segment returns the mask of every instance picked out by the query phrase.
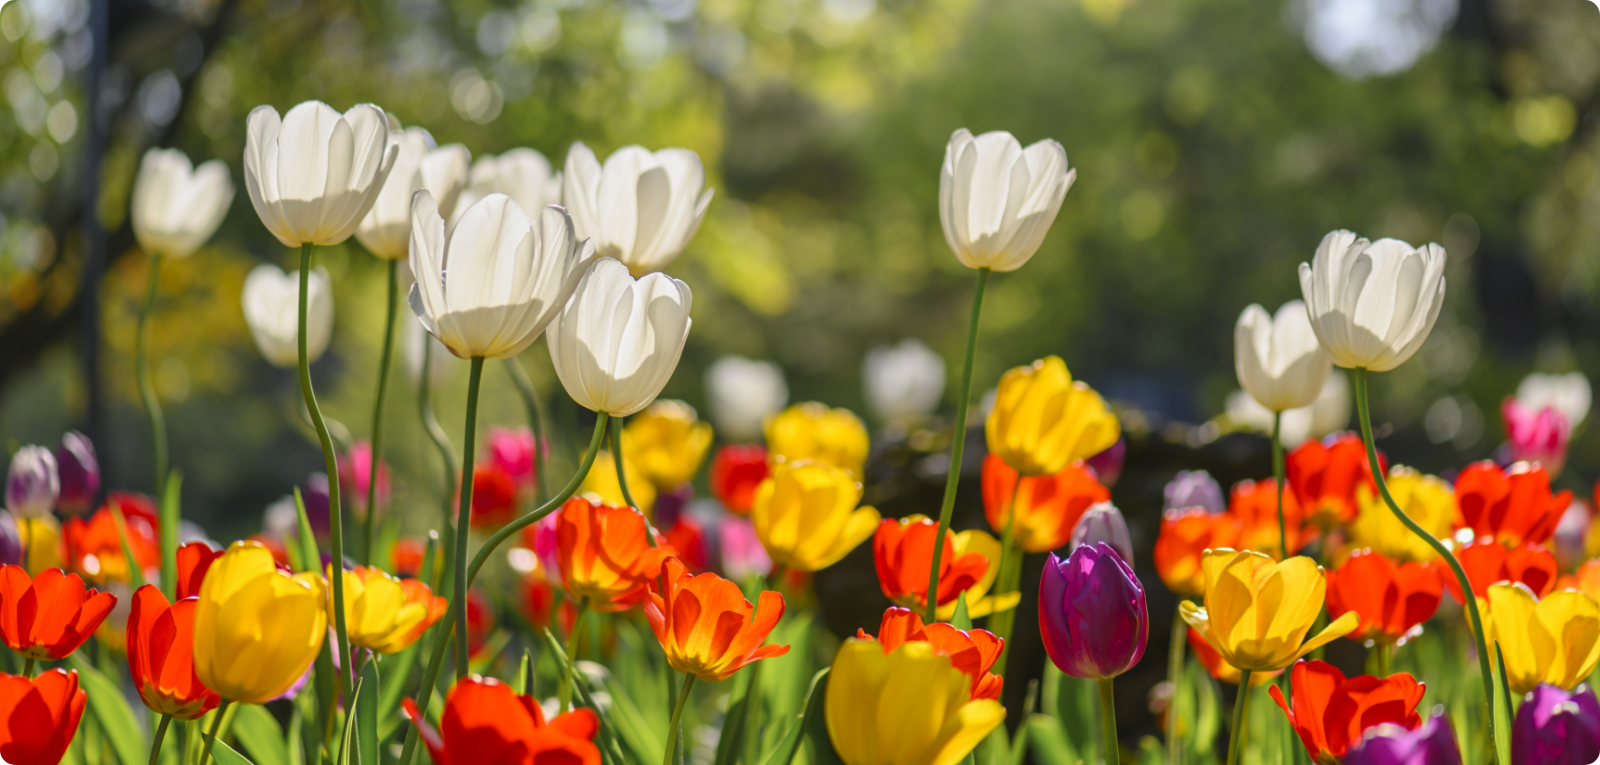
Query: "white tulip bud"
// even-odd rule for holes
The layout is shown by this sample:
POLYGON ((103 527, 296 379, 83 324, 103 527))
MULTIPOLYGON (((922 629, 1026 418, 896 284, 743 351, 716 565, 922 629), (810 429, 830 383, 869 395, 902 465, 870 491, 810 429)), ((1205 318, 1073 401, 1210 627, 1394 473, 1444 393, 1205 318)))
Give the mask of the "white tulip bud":
POLYGON ((691 327, 692 292, 684 282, 656 272, 635 280, 620 261, 603 257, 591 264, 551 332, 548 343, 555 371, 569 395, 583 407, 615 416, 625 416, 640 411, 653 402, 675 370, 691 327))
POLYGON ((727 438, 737 441, 755 441, 761 437, 766 418, 782 409, 788 403, 789 393, 782 370, 776 363, 750 360, 736 354, 719 358, 706 369, 705 382, 711 417, 718 432, 727 438))
POLYGON ((145 153, 133 188, 131 206, 131 224, 140 246, 149 254, 177 258, 185 257, 193 253, 213 235, 228 211, 235 192, 227 167, 221 160, 213 159, 193 168, 187 156, 182 151, 153 148, 145 153))
POLYGON ((908 339, 894 346, 881 346, 871 350, 863 361, 863 375, 865 399, 877 418, 885 423, 926 416, 937 408, 946 382, 945 363, 939 355, 918 340, 908 339))
POLYGON ((712 189, 703 190, 706 175, 700 158, 691 150, 670 147, 653 153, 639 146, 628 146, 616 151, 601 165, 590 148, 577 142, 569 149, 562 180, 562 198, 572 215, 579 236, 594 239, 598 256, 615 258, 626 264, 635 278, 663 269, 680 255, 701 224, 713 195, 712 189))
POLYGON ((1075 179, 1076 169, 1069 171, 1066 154, 1060 143, 1047 139, 1024 148, 1011 134, 999 130, 974 137, 964 128, 955 132, 948 143, 941 171, 940 214, 946 241, 962 264, 972 269, 987 268, 1000 272, 1013 271, 1025 264, 1036 252, 1057 215, 1066 194, 1075 179))
POLYGON ((285 246, 337 244, 349 238, 372 207, 396 161, 400 149, 391 139, 388 120, 382 109, 370 104, 359 104, 342 114, 320 101, 301 102, 281 118, 271 106, 258 106, 248 115, 244 164, 246 189, 263 224, 285 246))
POLYGON ((450 218, 452 226, 463 210, 474 202, 492 193, 506 194, 525 211, 541 209, 548 205, 561 203, 562 175, 554 171, 550 162, 541 152, 528 148, 516 148, 498 156, 490 155, 480 156, 472 165, 470 177, 455 210, 455 215, 450 218))
POLYGON ((410 232, 410 206, 415 191, 426 189, 433 195, 444 215, 448 218, 467 181, 470 152, 459 143, 436 148, 433 137, 421 127, 411 127, 393 134, 392 139, 399 148, 395 163, 373 205, 356 230, 356 238, 374 255, 382 259, 396 260, 406 257, 410 232))
POLYGON ((1258 304, 1249 305, 1240 315, 1235 328, 1235 366, 1240 385, 1268 410, 1278 412, 1309 406, 1319 394, 1331 370, 1331 361, 1321 348, 1313 331, 1303 302, 1296 300, 1284 304, 1273 318, 1258 304))
MULTIPOLYGON (((245 318, 259 350, 268 361, 276 366, 292 368, 298 366, 298 329, 299 271, 286 273, 274 265, 262 264, 251 271, 245 281, 241 300, 245 318)), ((325 270, 319 267, 310 273, 307 294, 307 363, 316 361, 325 351, 331 338, 334 315, 334 306, 330 280, 325 270)))

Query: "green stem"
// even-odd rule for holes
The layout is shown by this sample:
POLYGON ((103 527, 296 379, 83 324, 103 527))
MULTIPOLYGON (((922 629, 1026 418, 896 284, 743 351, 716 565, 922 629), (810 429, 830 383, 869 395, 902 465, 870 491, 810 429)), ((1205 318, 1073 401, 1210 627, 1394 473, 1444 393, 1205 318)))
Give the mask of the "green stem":
POLYGON ((986 267, 978 269, 978 279, 973 300, 962 375, 959 388, 950 461, 933 552, 924 622, 930 624, 936 621, 939 572, 943 551, 943 543, 949 530, 962 465, 975 352, 985 288, 990 275, 990 269, 986 267))
POLYGON ((626 504, 642 514, 643 510, 633 497, 626 479, 622 451, 622 417, 612 418, 610 426, 610 449, 612 454, 616 478, 626 504))
POLYGON ((663 765, 673 765, 673 752, 677 747, 682 714, 685 708, 696 677, 691 674, 685 676, 685 681, 678 695, 671 717, 666 745, 663 760, 663 765))
POLYGON ((757 662, 749 668, 750 676, 745 698, 744 765, 756 765, 760 762, 759 755, 761 747, 761 704, 760 685, 762 662, 757 662))
POLYGON ((215 716, 209 733, 205 738, 201 755, 198 765, 206 765, 211 753, 214 743, 220 732, 227 708, 232 702, 228 699, 222 699, 219 705, 214 712, 215 716))
MULTIPOLYGON (((308 302, 312 244, 302 244, 298 306, 298 369, 303 398, 318 435, 324 455, 328 484, 331 556, 332 564, 337 567, 338 575, 331 576, 336 633, 336 644, 342 664, 348 664, 350 655, 345 609, 343 566, 343 523, 338 476, 337 454, 331 436, 316 399, 310 374, 307 341, 308 302)), ((349 699, 346 672, 335 672, 340 698, 349 699)))
POLYGON ((388 260, 387 313, 374 407, 370 441, 370 453, 363 554, 366 565, 374 565, 376 534, 377 499, 381 461, 383 412, 386 393, 388 372, 391 362, 393 339, 398 300, 397 268, 399 260, 388 260))
POLYGON ((1250 680, 1252 671, 1248 669, 1242 669, 1236 699, 1233 721, 1233 725, 1230 731, 1230 744, 1227 765, 1238 765, 1244 746, 1245 731, 1247 720, 1246 712, 1251 694, 1250 680))
MULTIPOLYGON (((1476 645, 1485 694, 1486 716, 1490 741, 1494 741, 1494 711, 1495 681, 1483 630, 1483 624, 1471 583, 1460 563, 1447 546, 1424 529, 1401 509, 1390 494, 1377 456, 1370 418, 1366 368, 1356 368, 1354 373, 1355 393, 1362 434, 1367 450, 1371 473, 1381 496, 1398 520, 1433 549, 1451 567, 1463 594, 1472 634, 1476 645)), ((1497 751, 1493 762, 1499 763, 1497 751)))
POLYGON ((1278 526, 1280 534, 1280 560, 1287 560, 1291 553, 1287 538, 1283 502, 1285 474, 1283 448, 1281 440, 1281 424, 1282 412, 1274 412, 1272 435, 1272 460, 1275 480, 1278 526))
POLYGON ((587 597, 581 597, 577 605, 572 630, 568 637, 566 649, 567 661, 558 694, 561 712, 568 712, 572 707, 571 701, 573 685, 575 681, 575 667, 577 650, 581 647, 581 634, 587 603, 587 597))
POLYGON ((1184 751, 1180 744, 1178 733, 1180 726, 1179 713, 1180 686, 1183 676, 1183 669, 1187 623, 1182 619, 1181 607, 1175 612, 1169 645, 1169 665, 1168 680, 1173 694, 1168 708, 1167 737, 1168 763, 1172 765, 1181 765, 1184 751))
POLYGON ((1105 747, 1106 752, 1105 759, 1107 765, 1118 765, 1120 756, 1114 706, 1113 678, 1104 678, 1099 680, 1099 687, 1105 747))
POLYGON ((162 747, 165 737, 172 721, 172 714, 162 714, 152 742, 149 761, 150 765, 158 765, 162 747))
MULTIPOLYGON (((1015 538, 1017 521, 1016 512, 1016 498, 1019 493, 1023 477, 1019 475, 1008 503, 1007 519, 1002 538, 1002 557, 993 597, 997 597, 1018 591, 1023 564, 1024 551, 1015 538)), ((1003 677, 1007 666, 1016 613, 1016 607, 993 613, 989 619, 989 626, 992 633, 1003 640, 1002 651, 991 671, 1003 677)))
POLYGON ((456 578, 454 589, 455 599, 462 606, 456 609, 456 672, 458 682, 468 675, 469 647, 466 603, 468 584, 466 572, 466 560, 472 498, 475 451, 475 431, 484 357, 472 357, 466 411, 466 420, 464 428, 463 465, 459 506, 457 518, 454 561, 456 578))
POLYGON ((166 425, 150 369, 149 350, 152 329, 151 325, 157 293, 162 258, 161 254, 151 254, 146 299, 139 317, 135 359, 140 395, 151 425, 153 444, 153 456, 155 473, 154 496, 163 498, 168 469, 168 449, 166 425))
POLYGON ((32 678, 34 674, 35 659, 31 658, 26 658, 23 676, 27 678, 32 678))
POLYGON ((508 370, 526 408, 534 445, 533 459, 534 463, 533 489, 536 502, 543 502, 544 454, 544 439, 542 429, 542 417, 537 396, 531 380, 517 359, 513 357, 506 360, 508 370))

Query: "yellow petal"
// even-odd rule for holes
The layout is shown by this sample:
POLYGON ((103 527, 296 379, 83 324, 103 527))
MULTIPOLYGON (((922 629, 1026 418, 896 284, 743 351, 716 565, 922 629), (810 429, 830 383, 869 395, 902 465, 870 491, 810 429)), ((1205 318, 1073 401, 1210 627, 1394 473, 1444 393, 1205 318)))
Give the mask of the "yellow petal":
POLYGON ((848 765, 880 765, 875 709, 887 680, 889 662, 880 645, 874 641, 847 639, 837 652, 828 679, 824 702, 825 720, 830 739, 841 759, 848 765))
POLYGON ((1572 589, 1552 593, 1537 604, 1536 615, 1545 632, 1554 638, 1557 650, 1543 680, 1569 690, 1575 687, 1592 673, 1600 659, 1600 605, 1584 593, 1572 589))
POLYGON ((1536 620, 1537 601, 1534 595, 1524 584, 1503 582, 1490 585, 1487 596, 1493 616, 1490 635, 1493 641, 1497 641, 1506 666, 1506 678, 1511 690, 1519 695, 1529 692, 1543 680, 1558 648, 1554 639, 1536 620))
POLYGON ((941 733, 937 747, 926 760, 927 765, 954 765, 968 755, 977 744, 1004 722, 1006 715, 1004 707, 997 701, 990 699, 981 699, 968 702, 946 721, 945 729, 941 733))
POLYGON ((1354 612, 1347 612, 1326 627, 1319 633, 1304 644, 1288 661, 1277 667, 1270 669, 1282 669, 1314 650, 1334 640, 1347 635, 1354 631, 1359 625, 1359 616, 1354 612))

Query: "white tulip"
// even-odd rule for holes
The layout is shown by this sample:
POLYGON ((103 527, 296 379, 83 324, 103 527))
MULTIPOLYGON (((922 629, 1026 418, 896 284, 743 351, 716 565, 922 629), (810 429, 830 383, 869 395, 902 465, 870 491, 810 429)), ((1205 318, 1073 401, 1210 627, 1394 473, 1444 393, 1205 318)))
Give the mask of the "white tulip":
POLYGON ((718 432, 727 438, 737 441, 754 441, 761 437, 766 417, 783 409, 790 395, 781 369, 776 363, 751 360, 735 354, 718 358, 705 371, 705 382, 711 417, 718 432))
POLYGON ((551 163, 541 152, 528 148, 517 148, 499 155, 483 155, 472 164, 470 177, 458 203, 452 223, 468 205, 492 193, 505 194, 525 210, 537 210, 552 204, 560 204, 562 176, 553 170, 551 163))
POLYGON ((1309 406, 1319 394, 1331 370, 1331 361, 1321 349, 1302 301, 1296 300, 1282 305, 1274 318, 1258 304, 1249 305, 1240 315, 1235 328, 1235 366, 1240 385, 1268 410, 1279 412, 1309 406))
POLYGON ((396 161, 400 147, 390 137, 388 120, 381 108, 361 103, 342 114, 320 101, 304 101, 281 118, 271 106, 258 106, 248 115, 244 165, 247 192, 262 222, 280 242, 289 247, 336 244, 349 238, 372 207, 396 161))
POLYGON ((150 254, 178 258, 192 254, 213 235, 228 211, 235 192, 227 167, 221 160, 213 159, 193 168, 188 157, 182 151, 153 148, 145 153, 132 191, 131 210, 132 227, 141 248, 150 254))
POLYGON ((615 258, 626 264, 635 278, 663 269, 680 255, 701 224, 714 192, 704 189, 705 174, 701 159, 692 151, 680 148, 663 149, 653 153, 639 146, 628 146, 615 151, 601 166, 591 149, 580 142, 572 145, 566 159, 562 183, 563 202, 571 212, 578 235, 595 240, 598 256, 615 258))
POLYGON ((940 184, 940 216, 947 243, 964 266, 1006 272, 1020 268, 1035 254, 1057 215, 1066 194, 1075 179, 1076 169, 1069 170, 1066 153, 1060 144, 1047 138, 1024 149, 1010 133, 999 131, 974 136, 964 128, 951 135, 942 166, 940 184))
MULTIPOLYGON (((1310 439, 1320 438, 1347 428, 1351 415, 1351 395, 1345 374, 1329 374, 1316 399, 1308 406, 1282 411, 1279 440, 1285 447, 1291 449, 1310 439)), ((1267 434, 1271 432, 1274 413, 1263 406, 1250 394, 1242 389, 1230 394, 1226 401, 1226 417, 1233 425, 1267 434)))
POLYGON ((442 213, 448 217, 455 206, 467 181, 471 153, 458 143, 436 148, 433 137, 421 127, 411 127, 393 134, 393 140, 399 147, 396 160, 371 209, 361 221, 355 233, 358 240, 374 255, 382 259, 396 260, 406 257, 410 232, 410 207, 415 191, 427 189, 438 202, 442 213))
POLYGON ((1592 398, 1591 386, 1587 378, 1580 371, 1564 374, 1533 373, 1524 378, 1518 387, 1515 397, 1521 404, 1536 412, 1546 407, 1553 407, 1564 416, 1574 429, 1584 421, 1590 409, 1592 398))
POLYGON ((452 367, 460 362, 441 342, 427 331, 420 321, 402 321, 401 340, 404 350, 404 366, 407 378, 413 387, 419 387, 422 379, 425 350, 431 347, 426 354, 428 382, 431 389, 438 390, 452 367))
POLYGON ((565 305, 593 255, 592 243, 576 239, 569 215, 559 206, 544 207, 532 218, 505 194, 492 194, 472 204, 449 233, 434 198, 425 190, 416 192, 412 202, 411 269, 417 280, 410 292, 410 304, 423 326, 459 358, 505 358, 517 355, 534 342, 565 305))
POLYGON ((868 405, 882 422, 892 422, 924 416, 930 413, 938 406, 946 381, 946 369, 942 357, 916 339, 906 339, 897 345, 876 347, 869 352, 863 362, 864 392, 868 405))
POLYGON ((1446 250, 1434 243, 1416 249, 1399 240, 1387 239, 1371 242, 1343 229, 1329 233, 1320 243, 1311 264, 1301 263, 1298 274, 1315 335, 1336 365, 1349 368, 1363 368, 1379 372, 1392 370, 1411 357, 1427 338, 1439 314, 1445 290, 1446 250))
MULTIPOLYGON (((272 264, 262 264, 253 269, 245 280, 241 299, 244 315, 258 348, 266 359, 275 366, 292 368, 298 366, 298 328, 299 270, 287 273, 272 264)), ((310 273, 307 294, 307 360, 314 363, 325 351, 331 338, 334 316, 334 307, 331 282, 326 271, 320 267, 310 273)))
POLYGON ((583 407, 615 416, 625 416, 640 411, 653 402, 675 370, 691 327, 692 292, 684 282, 656 272, 635 280, 621 262, 610 258, 599 258, 588 268, 549 336, 549 347, 555 371, 569 395, 583 407))

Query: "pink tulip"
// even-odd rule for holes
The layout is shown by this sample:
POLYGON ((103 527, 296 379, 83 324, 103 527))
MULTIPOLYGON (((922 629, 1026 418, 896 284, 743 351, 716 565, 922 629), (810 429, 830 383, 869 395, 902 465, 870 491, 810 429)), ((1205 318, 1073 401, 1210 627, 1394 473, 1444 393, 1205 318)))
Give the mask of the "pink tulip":
POLYGON ((1548 406, 1535 410, 1512 398, 1506 398, 1502 405, 1501 412, 1507 435, 1509 451, 1513 461, 1540 462, 1553 478, 1558 476, 1563 468, 1571 435, 1571 426, 1566 417, 1553 407, 1548 406))

